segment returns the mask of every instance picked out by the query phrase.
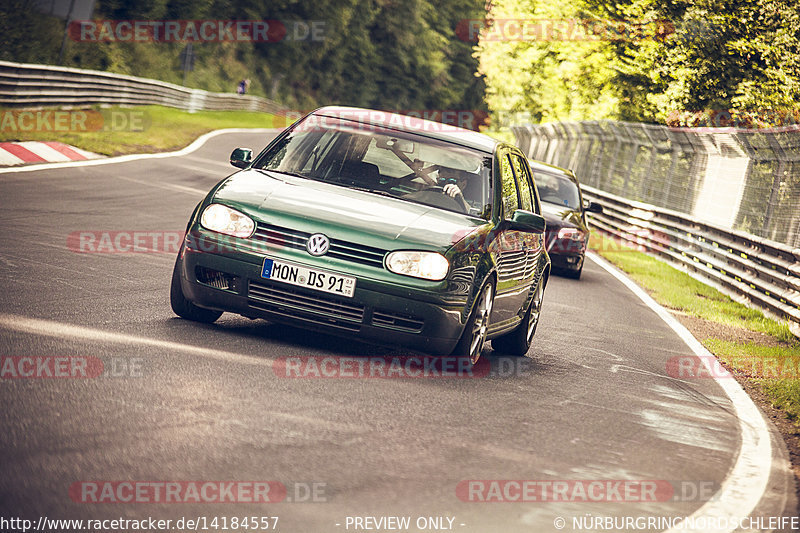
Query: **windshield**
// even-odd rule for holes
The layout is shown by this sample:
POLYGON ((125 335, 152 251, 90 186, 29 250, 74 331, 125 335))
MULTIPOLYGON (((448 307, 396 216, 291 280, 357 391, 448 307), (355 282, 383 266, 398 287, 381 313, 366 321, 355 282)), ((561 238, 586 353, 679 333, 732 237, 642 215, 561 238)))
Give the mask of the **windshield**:
POLYGON ((257 160, 253 168, 283 173, 360 190, 488 219, 491 215, 490 173, 492 156, 485 153, 412 133, 393 130, 347 120, 324 117, 320 120, 312 115, 299 124, 285 137, 257 160))
POLYGON ((535 172, 535 181, 540 197, 540 201, 567 207, 576 210, 580 210, 580 198, 578 186, 570 179, 566 176, 539 172, 535 172))

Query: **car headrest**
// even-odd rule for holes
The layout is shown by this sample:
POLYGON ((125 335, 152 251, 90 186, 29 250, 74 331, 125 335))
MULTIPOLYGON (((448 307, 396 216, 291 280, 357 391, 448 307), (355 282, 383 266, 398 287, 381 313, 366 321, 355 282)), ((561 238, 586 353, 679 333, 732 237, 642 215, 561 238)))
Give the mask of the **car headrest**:
POLYGON ((374 185, 379 182, 380 174, 378 166, 371 163, 360 161, 351 161, 345 162, 342 168, 342 174, 341 179, 344 181, 352 181, 374 185))

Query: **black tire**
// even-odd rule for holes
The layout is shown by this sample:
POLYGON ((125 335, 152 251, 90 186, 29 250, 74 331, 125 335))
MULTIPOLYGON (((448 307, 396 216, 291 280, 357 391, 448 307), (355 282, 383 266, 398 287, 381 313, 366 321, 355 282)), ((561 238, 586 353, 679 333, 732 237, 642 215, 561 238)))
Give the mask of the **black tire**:
POLYGON ((539 282, 528 309, 519 325, 511 332, 492 340, 492 347, 496 352, 512 355, 525 356, 529 349, 539 321, 545 286, 547 279, 543 277, 539 282))
POLYGON ((176 262, 173 271, 170 292, 170 301, 172 310, 180 317, 189 320, 205 323, 213 323, 222 315, 221 311, 205 309, 197 306, 185 298, 181 287, 180 272, 180 257, 176 262))
POLYGON ((467 357, 473 365, 477 363, 485 346, 491 312, 493 306, 494 294, 494 286, 492 282, 488 281, 481 290, 462 334, 462 335, 452 353, 453 356, 463 357, 467 357))

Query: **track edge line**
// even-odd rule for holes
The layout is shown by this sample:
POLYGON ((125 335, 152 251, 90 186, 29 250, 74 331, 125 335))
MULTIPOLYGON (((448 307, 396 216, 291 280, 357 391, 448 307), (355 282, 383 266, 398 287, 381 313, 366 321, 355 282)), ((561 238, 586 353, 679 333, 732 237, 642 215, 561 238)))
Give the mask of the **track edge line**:
MULTIPOLYGON (((715 357, 675 318, 623 272, 593 252, 588 252, 586 256, 623 284, 662 319, 709 369, 709 373, 730 399, 739 423, 741 442, 738 456, 714 498, 703 505, 687 518, 690 524, 716 518, 743 518, 751 516, 766 493, 773 466, 771 435, 766 420, 758 407, 735 379, 718 377, 710 366, 715 357)), ((707 525, 703 528, 673 527, 665 533, 691 532, 704 533, 711 531, 707 525)), ((713 529, 716 533, 730 533, 736 530, 737 526, 713 529)), ((784 463, 783 469, 787 475, 792 474, 784 463)))

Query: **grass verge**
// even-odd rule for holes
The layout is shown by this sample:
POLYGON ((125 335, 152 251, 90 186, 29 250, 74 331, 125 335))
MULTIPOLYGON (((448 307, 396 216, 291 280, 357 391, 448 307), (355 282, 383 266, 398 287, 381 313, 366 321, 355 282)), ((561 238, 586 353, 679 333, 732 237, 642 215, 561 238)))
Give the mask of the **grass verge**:
POLYGON ((23 111, 0 108, 0 142, 15 141, 58 141, 99 154, 110 156, 137 153, 150 153, 176 150, 185 147, 201 135, 213 130, 225 128, 264 128, 283 127, 287 126, 285 118, 265 113, 241 111, 200 111, 193 113, 161 106, 147 106, 125 107, 114 106, 106 108, 91 108, 62 111, 55 110, 23 111))
POLYGON ((795 435, 800 435, 800 342, 791 332, 787 324, 767 318, 761 312, 742 305, 717 290, 702 283, 662 261, 623 245, 595 232, 589 245, 593 250, 625 272, 663 306, 673 311, 698 339, 733 372, 736 377, 758 387, 762 391, 773 407, 780 409, 793 424, 795 435))

